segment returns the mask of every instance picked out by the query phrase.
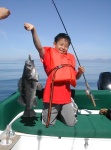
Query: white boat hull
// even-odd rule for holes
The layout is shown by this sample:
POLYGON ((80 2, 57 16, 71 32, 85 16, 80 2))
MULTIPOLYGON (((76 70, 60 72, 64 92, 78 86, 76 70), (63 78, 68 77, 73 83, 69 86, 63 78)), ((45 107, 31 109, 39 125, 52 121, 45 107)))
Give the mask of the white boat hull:
POLYGON ((104 150, 108 148, 109 146, 110 148, 111 140, 111 139, 96 139, 90 138, 92 139, 78 138, 62 138, 52 137, 38 136, 22 135, 21 134, 21 138, 19 140, 12 149, 13 150, 32 150, 30 149, 37 150, 86 150, 84 149, 91 150, 104 150))

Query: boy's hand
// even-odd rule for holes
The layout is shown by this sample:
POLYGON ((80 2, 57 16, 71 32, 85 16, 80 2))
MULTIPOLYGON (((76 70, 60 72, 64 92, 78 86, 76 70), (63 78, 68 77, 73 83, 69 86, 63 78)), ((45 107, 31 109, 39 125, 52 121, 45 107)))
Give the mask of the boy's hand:
POLYGON ((78 72, 81 74, 83 74, 85 71, 84 67, 80 66, 78 68, 78 72))
POLYGON ((7 18, 11 13, 7 8, 0 7, 0 20, 3 19, 7 18))
POLYGON ((79 79, 81 76, 85 71, 84 67, 80 66, 78 68, 78 72, 76 78, 77 79, 79 79))
POLYGON ((27 23, 25 23, 24 26, 25 29, 29 31, 30 31, 34 29, 34 25, 27 23))

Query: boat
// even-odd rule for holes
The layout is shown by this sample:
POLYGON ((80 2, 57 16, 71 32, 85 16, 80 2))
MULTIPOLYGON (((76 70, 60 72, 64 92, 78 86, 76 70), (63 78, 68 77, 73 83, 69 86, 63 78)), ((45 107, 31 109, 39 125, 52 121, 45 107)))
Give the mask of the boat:
POLYGON ((8 149, 15 150, 25 150, 23 149, 31 150, 29 149, 38 150, 47 150, 45 149, 52 150, 62 150, 60 149, 69 150, 82 150, 86 149, 91 150, 100 149, 102 150, 107 149, 108 145, 110 148, 111 138, 111 123, 110 119, 106 117, 106 116, 99 113, 102 108, 110 109, 111 101, 111 90, 91 90, 91 91, 95 98, 96 108, 93 104, 91 100, 86 94, 85 90, 73 89, 71 89, 72 95, 72 97, 74 100, 79 109, 78 110, 77 119, 77 123, 72 127, 67 126, 58 120, 54 126, 50 126, 47 128, 42 124, 41 117, 42 109, 43 105, 42 100, 43 91, 37 91, 37 95, 36 99, 38 104, 34 109, 36 112, 36 116, 31 118, 23 118, 24 107, 19 104, 17 100, 20 95, 19 91, 17 91, 0 103, 0 150, 10 150, 8 149))

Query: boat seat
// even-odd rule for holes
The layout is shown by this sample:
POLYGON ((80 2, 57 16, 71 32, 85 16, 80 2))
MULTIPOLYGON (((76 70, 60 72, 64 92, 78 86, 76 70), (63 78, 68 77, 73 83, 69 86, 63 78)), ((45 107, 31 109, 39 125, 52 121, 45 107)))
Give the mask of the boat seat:
POLYGON ((57 120, 56 124, 53 126, 49 126, 47 129, 46 126, 42 125, 41 118, 41 113, 36 113, 36 117, 30 118, 25 118, 22 116, 15 121, 12 125, 12 129, 18 132, 21 132, 27 134, 37 135, 48 136, 65 137, 69 137, 86 138, 111 138, 111 121, 104 116, 99 114, 79 114, 77 118, 78 120, 75 126, 71 127, 64 125, 61 121, 57 120))

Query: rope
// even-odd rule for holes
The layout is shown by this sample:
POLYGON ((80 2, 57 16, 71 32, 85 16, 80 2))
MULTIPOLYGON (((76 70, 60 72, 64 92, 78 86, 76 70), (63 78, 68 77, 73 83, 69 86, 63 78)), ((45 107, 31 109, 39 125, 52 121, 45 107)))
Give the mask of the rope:
POLYGON ((73 67, 71 68, 75 69, 72 65, 68 64, 62 64, 58 66, 57 66, 53 69, 50 71, 48 75, 50 75, 53 70, 54 72, 52 78, 51 88, 50 97, 49 107, 48 112, 47 121, 46 126, 48 129, 48 127, 50 123, 51 111, 52 107, 52 103, 54 88, 54 83, 55 77, 57 70, 62 68, 65 67, 73 67))

